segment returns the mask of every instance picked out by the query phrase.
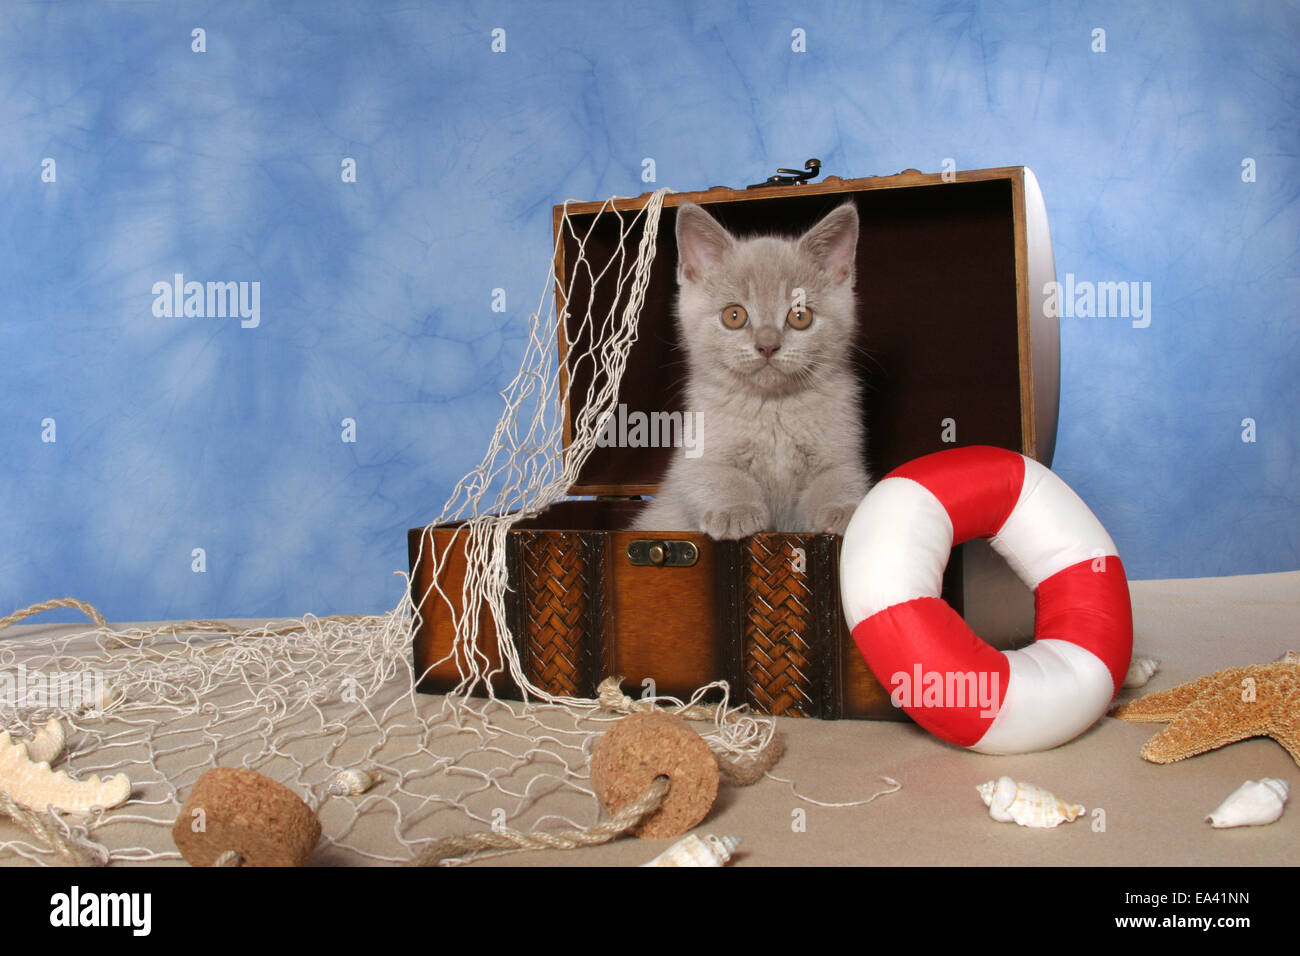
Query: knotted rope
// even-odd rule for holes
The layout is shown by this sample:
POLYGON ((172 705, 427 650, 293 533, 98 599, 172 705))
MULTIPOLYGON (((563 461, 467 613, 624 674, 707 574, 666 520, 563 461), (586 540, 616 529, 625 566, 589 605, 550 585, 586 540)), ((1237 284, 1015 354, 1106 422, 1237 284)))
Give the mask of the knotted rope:
MULTIPOLYGON (((774 732, 767 743, 751 758, 740 758, 727 753, 715 752, 720 772, 728 782, 738 786, 749 786, 761 779, 784 755, 785 747, 784 738, 774 732)), ((602 709, 627 714, 660 710, 653 700, 635 699, 622 693, 619 678, 611 676, 600 683, 597 690, 597 700, 602 709)), ((717 721, 725 705, 688 704, 673 708, 670 712, 687 720, 717 721)), ((725 714, 724 722, 734 722, 747 718, 733 711, 725 714)))
POLYGON ((49 822, 39 813, 15 802, 4 791, 0 789, 0 816, 8 817, 25 830, 45 843, 62 857, 68 865, 83 866, 105 866, 109 860, 107 850, 93 842, 77 836, 50 810, 49 822))
MULTIPOLYGON (((529 833, 503 829, 469 834, 442 839, 428 846, 410 865, 417 866, 435 865, 449 859, 469 857, 490 850, 500 851, 491 855, 546 849, 573 849, 604 844, 633 829, 662 806, 670 787, 669 777, 659 775, 641 797, 618 812, 609 821, 585 829, 551 833, 540 831, 529 833)), ((714 753, 721 775, 734 785, 747 786, 759 781, 780 759, 784 752, 784 739, 774 734, 753 759, 743 760, 724 753, 714 753)), ((602 709, 623 714, 653 712, 660 709, 653 700, 632 698, 622 693, 619 677, 611 676, 602 681, 597 690, 597 701, 602 709)), ((684 704, 670 711, 686 720, 716 721, 725 705, 684 704)), ((744 719, 739 714, 729 713, 724 720, 744 719)))
POLYGON ((661 807, 669 792, 670 782, 667 776, 656 778, 644 794, 612 817, 609 821, 581 830, 573 830, 556 833, 537 832, 527 833, 504 829, 445 838, 430 845, 409 865, 432 866, 451 858, 461 858, 493 850, 501 851, 491 855, 545 849, 573 849, 604 844, 633 829, 661 807))

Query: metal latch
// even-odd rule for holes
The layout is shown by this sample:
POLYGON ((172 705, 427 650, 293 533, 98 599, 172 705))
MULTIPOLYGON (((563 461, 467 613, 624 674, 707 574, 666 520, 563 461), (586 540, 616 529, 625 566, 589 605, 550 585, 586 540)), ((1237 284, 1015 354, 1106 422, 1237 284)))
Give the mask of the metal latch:
POLYGON ((821 160, 812 157, 804 164, 804 170, 782 168, 778 169, 777 174, 770 177, 765 182, 748 185, 746 189, 751 189, 777 185, 802 185, 820 174, 821 160))
POLYGON ((698 561, 699 551, 695 543, 685 540, 636 539, 629 543, 626 553, 629 560, 633 565, 669 567, 691 567, 698 561))

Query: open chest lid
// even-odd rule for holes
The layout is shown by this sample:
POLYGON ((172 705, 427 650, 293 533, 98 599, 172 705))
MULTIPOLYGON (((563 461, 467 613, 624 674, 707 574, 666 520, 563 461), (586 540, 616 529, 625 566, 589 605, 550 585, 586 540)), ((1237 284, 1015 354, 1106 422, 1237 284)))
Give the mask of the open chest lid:
MULTIPOLYGON (((856 204, 860 222, 855 279, 859 325, 855 357, 862 390, 867 439, 866 464, 875 478, 911 459, 955 445, 988 444, 1018 450, 1050 466, 1055 443, 1059 396, 1059 324, 1047 310, 1043 287, 1056 279, 1050 232, 1042 195, 1033 173, 1024 166, 940 174, 908 170, 895 176, 854 179, 827 178, 820 183, 674 193, 665 197, 637 340, 630 351, 618 398, 619 416, 609 427, 636 436, 636 415, 681 411, 685 369, 674 315, 677 287, 676 208, 687 200, 702 205, 733 234, 800 234, 847 199, 856 204)), ((572 203, 554 209, 561 362, 570 348, 584 349, 581 317, 566 313, 563 290, 570 287, 572 302, 592 303, 593 314, 610 314, 619 293, 614 280, 596 269, 574 271, 580 235, 587 263, 605 263, 620 252, 634 258, 640 229, 624 236, 619 217, 607 212, 640 210, 651 196, 612 202, 572 203)), ((569 493, 605 496, 653 494, 678 448, 647 446, 650 438, 596 447, 569 493)), ((568 370, 563 441, 567 449, 594 370, 586 362, 568 370)))

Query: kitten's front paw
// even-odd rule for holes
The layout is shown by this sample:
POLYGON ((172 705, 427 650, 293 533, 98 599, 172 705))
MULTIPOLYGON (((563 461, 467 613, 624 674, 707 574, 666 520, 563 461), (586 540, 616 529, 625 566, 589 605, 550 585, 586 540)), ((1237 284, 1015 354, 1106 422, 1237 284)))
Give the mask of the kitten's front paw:
POLYGON ((859 501, 831 506, 820 507, 814 514, 813 529, 816 533, 843 534, 852 516, 858 507, 859 501))
POLYGON ((701 530, 713 539, 728 540, 739 539, 764 530, 769 522, 769 513, 762 504, 738 505, 730 508, 707 511, 702 515, 701 530))

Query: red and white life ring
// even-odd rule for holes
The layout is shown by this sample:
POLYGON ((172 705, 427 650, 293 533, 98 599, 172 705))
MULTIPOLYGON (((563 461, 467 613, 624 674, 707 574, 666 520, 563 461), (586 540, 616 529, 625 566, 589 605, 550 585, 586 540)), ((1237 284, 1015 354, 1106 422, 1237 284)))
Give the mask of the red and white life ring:
POLYGON ((1132 613, 1126 576, 1112 539, 1078 495, 1046 467, 1016 452, 974 445, 924 456, 896 469, 874 486, 858 507, 844 534, 841 555, 841 598, 854 639, 868 665, 892 696, 920 725, 945 740, 983 753, 1024 753, 1052 748, 1074 738, 1101 717, 1123 682, 1132 651, 1132 613), (1035 642, 1025 649, 1002 652, 985 643, 941 597, 942 576, 953 545, 984 536, 1035 594, 1035 642))

